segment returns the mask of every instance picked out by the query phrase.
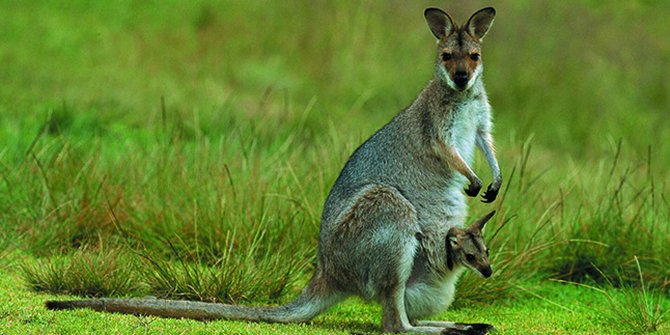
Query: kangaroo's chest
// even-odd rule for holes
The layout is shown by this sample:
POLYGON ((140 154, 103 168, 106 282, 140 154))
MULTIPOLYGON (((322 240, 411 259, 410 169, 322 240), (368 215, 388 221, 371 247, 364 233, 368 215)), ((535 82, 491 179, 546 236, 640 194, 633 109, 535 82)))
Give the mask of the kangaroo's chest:
POLYGON ((486 112, 485 105, 476 100, 455 104, 450 106, 450 111, 448 111, 443 130, 446 134, 446 138, 450 145, 455 146, 459 153, 468 163, 472 162, 477 131, 483 116, 486 112))

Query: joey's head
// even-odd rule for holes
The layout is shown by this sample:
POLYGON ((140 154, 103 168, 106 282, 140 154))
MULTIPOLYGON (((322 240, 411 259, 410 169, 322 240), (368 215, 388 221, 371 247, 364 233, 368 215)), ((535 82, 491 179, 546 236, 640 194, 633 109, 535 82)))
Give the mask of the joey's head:
POLYGON ((488 31, 492 24, 496 13, 494 8, 488 7, 475 12, 464 26, 456 26, 448 14, 437 8, 429 8, 425 10, 424 16, 431 31, 438 41, 438 54, 436 64, 436 78, 444 82, 452 89, 458 91, 464 91, 470 89, 479 78, 483 70, 481 52, 481 41, 488 31))
POLYGON ((447 234, 446 240, 447 260, 447 266, 452 271, 455 265, 462 265, 475 271, 485 278, 491 277, 492 271, 489 260, 489 251, 485 244, 482 234, 482 230, 487 221, 495 214, 495 210, 475 222, 465 229, 456 227, 452 227, 447 234))

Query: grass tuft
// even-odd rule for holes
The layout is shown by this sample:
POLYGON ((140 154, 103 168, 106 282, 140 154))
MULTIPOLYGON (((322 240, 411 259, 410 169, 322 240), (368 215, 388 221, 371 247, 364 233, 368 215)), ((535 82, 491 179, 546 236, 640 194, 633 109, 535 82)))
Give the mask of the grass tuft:
POLYGON ((600 315, 606 324, 619 333, 632 334, 646 334, 658 332, 668 320, 670 313, 670 308, 662 292, 645 282, 639 259, 634 256, 634 263, 637 269, 638 281, 635 285, 628 284, 619 271, 617 280, 613 280, 608 274, 600 271, 600 275, 604 280, 604 284, 597 287, 585 284, 578 285, 590 288, 602 294, 609 303, 609 307, 600 309, 600 315))
POLYGON ((83 249, 75 252, 71 255, 44 259, 39 259, 34 262, 27 262, 21 266, 23 277, 27 285, 33 290, 93 297, 114 296, 136 294, 144 288, 138 280, 137 272, 132 260, 131 256, 122 251, 116 249, 91 251, 83 249))
POLYGON ((209 256, 203 262, 198 255, 183 257, 173 246, 174 260, 167 260, 163 258, 144 255, 145 265, 141 269, 141 277, 153 294, 166 298, 231 303, 254 301, 268 303, 279 303, 287 294, 291 295, 309 266, 309 258, 305 249, 285 248, 262 245, 264 232, 260 231, 247 243, 236 239, 234 234, 228 235, 224 242, 227 247, 223 255, 212 264, 209 256))
MULTIPOLYGON (((629 332, 635 334, 644 334, 659 331, 662 325, 668 321, 667 318, 670 312, 670 306, 661 306, 661 302, 663 301, 661 292, 653 290, 652 287, 645 283, 638 257, 634 257, 639 276, 639 284, 635 287, 625 287, 613 294, 604 292, 610 302, 612 307, 603 311, 603 315, 614 324, 622 325, 629 332)), ((613 283, 607 278, 610 289, 614 287, 613 283)))

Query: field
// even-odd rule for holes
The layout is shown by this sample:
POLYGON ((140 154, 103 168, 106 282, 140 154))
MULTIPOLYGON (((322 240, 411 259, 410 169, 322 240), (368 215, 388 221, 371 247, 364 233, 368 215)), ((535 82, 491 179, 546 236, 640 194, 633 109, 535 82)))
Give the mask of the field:
MULTIPOLYGON (((87 311, 51 312, 42 307, 45 300, 82 296, 151 296, 246 304, 278 304, 293 299, 314 270, 321 207, 344 162, 357 146, 409 104, 433 74, 434 40, 422 17, 425 6, 443 7, 460 23, 484 4, 388 1, 222 1, 104 2, 0 1, 0 186, 0 327, 3 333, 194 333, 283 334, 380 333, 380 307, 352 299, 304 325, 273 325, 220 321, 208 323, 106 314, 87 311)), ((491 205, 470 199, 471 218, 499 210, 485 232, 495 275, 485 281, 470 273, 460 279, 455 306, 436 319, 494 324, 501 334, 670 334, 670 163, 670 82, 666 79, 670 68, 670 3, 651 1, 604 2, 567 1, 494 1, 498 16, 483 44, 484 79, 494 112, 496 145, 504 179, 502 195, 491 205)), ((486 186, 492 176, 479 154, 474 168, 486 186)))

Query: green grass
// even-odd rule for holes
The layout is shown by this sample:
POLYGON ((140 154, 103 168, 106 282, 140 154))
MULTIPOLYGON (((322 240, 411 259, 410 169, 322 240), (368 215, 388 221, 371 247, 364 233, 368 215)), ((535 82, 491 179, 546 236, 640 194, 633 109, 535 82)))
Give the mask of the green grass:
POLYGON ((642 334, 660 331, 666 321, 670 311, 666 303, 665 295, 661 292, 652 289, 649 285, 645 283, 639 260, 636 256, 634 260, 639 276, 639 280, 636 287, 629 284, 623 284, 622 289, 614 290, 623 281, 619 272, 618 277, 617 286, 601 269, 597 269, 601 275, 607 282, 606 290, 585 284, 580 285, 594 290, 602 294, 610 303, 607 308, 603 308, 600 312, 606 320, 615 324, 619 324, 623 332, 634 334, 642 334))
MULTIPOLYGON (((221 322, 205 323, 105 315, 84 311, 53 313, 42 309, 42 302, 56 293, 89 296, 156 296, 242 303, 279 303, 295 297, 314 268, 321 207, 332 184, 351 151, 411 101, 433 73, 434 42, 420 15, 426 6, 444 6, 460 22, 477 8, 469 4, 334 1, 277 3, 199 0, 186 3, 55 1, 2 2, 0 28, 0 231, 0 269, 3 273, 2 296, 10 297, 0 311, 0 320, 12 333, 78 333, 83 324, 92 324, 88 332, 212 332, 267 333, 378 331, 379 307, 350 302, 307 325, 284 326, 221 322)), ((444 316, 455 321, 489 322, 508 334, 645 332, 652 329, 628 319, 638 309, 655 316, 666 310, 670 286, 670 174, 666 168, 670 162, 670 92, 665 69, 670 68, 669 5, 661 2, 627 2, 614 5, 584 0, 570 3, 507 1, 494 3, 499 15, 483 46, 486 87, 494 109, 498 155, 505 179, 503 195, 492 206, 470 201, 472 218, 496 208, 498 212, 485 233, 492 251, 494 277, 484 281, 469 273, 459 282, 457 308, 444 316), (658 314, 638 303, 641 288, 657 299, 658 314), (604 290, 609 296, 585 288, 547 283, 547 278, 583 283, 604 290), (608 319, 603 311, 618 297, 623 313, 608 319)), ((474 167, 485 183, 491 176, 480 156, 474 167)), ((667 317, 657 321, 659 334, 668 329, 667 317)))
MULTIPOLYGON (((141 317, 94 312, 89 310, 65 311, 48 311, 42 307, 42 303, 57 296, 37 293, 16 285, 17 275, 3 271, 0 282, 0 292, 5 298, 0 310, 0 320, 4 334, 40 333, 45 334, 111 334, 116 333, 133 334, 137 333, 150 334, 166 333, 285 334, 307 333, 312 334, 348 334, 352 332, 379 333, 381 311, 378 305, 366 304, 357 299, 351 299, 333 308, 307 324, 293 324, 287 325, 225 321, 201 322, 189 320, 174 320, 151 317, 141 317)), ((500 334, 610 334, 627 333, 625 326, 611 320, 602 312, 611 308, 611 301, 599 292, 580 286, 543 282, 529 282, 518 289, 518 297, 514 300, 503 300, 457 308, 438 315, 433 319, 454 320, 465 322, 487 322, 495 325, 500 334)), ((670 325, 665 323, 653 334, 664 334, 670 331, 670 325)), ((666 296, 659 296, 659 302, 666 308, 670 307, 670 299, 666 296)), ((608 294, 620 294, 621 292, 609 288, 608 294)))
POLYGON ((103 296, 122 295, 138 291, 141 287, 138 280, 137 269, 122 251, 113 250, 109 251, 105 250, 98 253, 92 253, 85 250, 79 250, 66 257, 55 257, 48 260, 39 260, 33 263, 21 264, 22 272, 24 279, 28 286, 37 291, 61 292, 71 294, 103 296))

